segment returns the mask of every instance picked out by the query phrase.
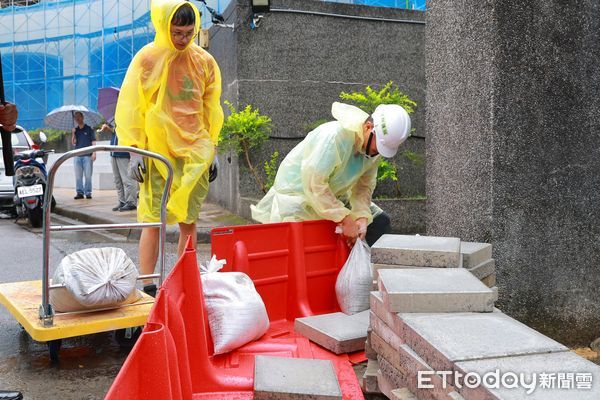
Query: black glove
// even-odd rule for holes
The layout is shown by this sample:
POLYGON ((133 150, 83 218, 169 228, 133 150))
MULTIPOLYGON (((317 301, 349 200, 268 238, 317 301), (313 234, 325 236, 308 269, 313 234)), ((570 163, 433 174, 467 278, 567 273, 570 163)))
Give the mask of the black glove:
POLYGON ((219 165, 217 157, 215 156, 211 165, 209 168, 209 182, 213 182, 217 177, 218 173, 218 167, 219 165))
POLYGON ((142 183, 144 182, 143 176, 146 172, 145 164, 142 156, 138 154, 134 153, 130 153, 129 173, 130 177, 139 182, 142 183))

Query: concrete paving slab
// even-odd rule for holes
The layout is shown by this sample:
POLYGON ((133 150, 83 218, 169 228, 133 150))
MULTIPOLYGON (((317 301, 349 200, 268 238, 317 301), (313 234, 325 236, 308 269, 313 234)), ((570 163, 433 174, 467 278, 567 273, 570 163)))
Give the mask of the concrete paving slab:
POLYGON ((380 394, 382 393, 379 388, 377 379, 377 375, 379 368, 376 358, 373 360, 369 360, 364 374, 362 378, 361 387, 364 393, 375 394, 380 394))
POLYGON ((391 400, 395 400, 393 393, 395 389, 394 385, 385 377, 383 375, 379 369, 377 376, 378 384, 378 385, 383 395, 387 397, 387 398, 391 400))
POLYGON ((458 268, 460 265, 460 239, 454 238, 423 236, 395 235, 385 234, 371 247, 371 261, 375 264, 383 264, 408 265, 418 267, 431 267, 458 268))
POLYGON ((365 342, 365 357, 368 359, 376 360, 377 355, 375 351, 373 349, 370 343, 370 339, 371 331, 370 327, 367 334, 367 338, 365 342))
POLYGON ((429 388, 419 387, 417 376, 408 376, 400 370, 396 369, 389 360, 382 356, 378 357, 379 368, 383 376, 394 386, 401 387, 405 387, 411 391, 420 400, 450 400, 450 393, 455 392, 455 389, 449 384, 445 389, 441 388, 429 388))
POLYGON ((397 324, 396 320, 399 319, 398 315, 394 313, 389 312, 386 308, 384 303, 382 294, 378 291, 372 291, 370 294, 370 310, 388 326, 392 328, 397 332, 398 332, 397 324))
MULTIPOLYGON (((489 359, 474 361, 460 362, 456 364, 456 370, 463 374, 473 373, 482 378, 490 373, 491 377, 486 380, 488 384, 473 388, 465 386, 458 391, 468 400, 492 399, 513 400, 529 399, 534 400, 595 400, 600 399, 600 366, 593 363, 571 352, 544 354, 489 359), (515 374, 519 377, 516 387, 511 388, 501 384, 503 376, 508 378, 509 374, 515 374), (521 373, 526 383, 531 384, 530 389, 521 384, 521 373), (529 395, 527 390, 533 390, 529 395), (500 382, 495 386, 494 381, 500 382)), ((514 382, 507 378, 507 382, 514 382)))
POLYGON ((481 282, 487 286, 491 288, 495 286, 496 286, 497 282, 496 277, 496 273, 494 273, 482 279, 481 282))
POLYGON ((481 280, 495 273, 495 259, 490 259, 472 268, 467 270, 472 273, 475 277, 481 280))
POLYGON ((384 358, 395 370, 404 377, 408 388, 415 393, 419 392, 418 382, 419 371, 426 371, 432 373, 427 375, 432 388, 428 390, 428 398, 447 398, 448 393, 454 390, 449 384, 445 384, 443 376, 435 374, 434 370, 408 346, 405 344, 396 345, 402 340, 397 336, 389 342, 378 335, 374 329, 372 333, 373 348, 375 349, 379 356, 384 358))
POLYGON ((472 268, 492 258, 492 245, 487 243, 467 242, 461 242, 460 252, 463 257, 463 268, 472 268))
POLYGON ((377 352, 378 356, 377 358, 378 360, 382 357, 386 359, 389 363, 401 372, 403 376, 408 377, 408 371, 405 370, 403 365, 400 364, 400 360, 398 352, 398 349, 386 341, 374 332, 372 332, 372 337, 371 337, 373 349, 377 352))
POLYGON ((379 270, 379 287, 387 310, 391 312, 414 313, 459 312, 492 312, 497 297, 497 293, 484 285, 467 270, 458 268, 448 269, 411 269, 379 270))
POLYGON ((392 397, 389 398, 392 400, 419 400, 409 389, 405 388, 400 388, 402 389, 396 389, 391 392, 392 397))
POLYGON ((436 371, 451 371, 456 362, 492 358, 568 351, 567 347, 539 333, 523 324, 500 312, 491 313, 418 314, 403 313, 399 315, 398 323, 399 327, 396 331, 403 340, 436 371))
MULTIPOLYGON (((388 381, 390 385, 394 388, 408 388, 408 384, 407 379, 401 372, 393 368, 392 364, 388 361, 382 356, 378 355, 379 370, 384 379, 388 381)), ((383 387, 379 386, 382 390, 383 392, 383 387)))
POLYGON ((367 333, 369 326, 369 309, 360 313, 349 315, 340 312, 318 315, 309 317, 299 318, 295 320, 294 328, 296 332, 301 334, 310 340, 337 354, 347 353, 364 350, 367 333))
POLYGON ((319 400, 342 399, 342 394, 332 362, 327 360, 289 358, 266 356, 256 356, 255 361, 254 394, 254 400, 285 400, 304 399, 319 400))
POLYGON ((394 331, 391 327, 373 313, 371 313, 370 323, 372 331, 370 335, 376 334, 395 349, 399 348, 404 342, 394 331))
POLYGON ((378 279, 379 274, 379 270, 384 269, 405 269, 426 268, 432 268, 430 267, 419 267, 402 265, 384 264, 372 264, 372 271, 374 280, 377 281, 378 279))

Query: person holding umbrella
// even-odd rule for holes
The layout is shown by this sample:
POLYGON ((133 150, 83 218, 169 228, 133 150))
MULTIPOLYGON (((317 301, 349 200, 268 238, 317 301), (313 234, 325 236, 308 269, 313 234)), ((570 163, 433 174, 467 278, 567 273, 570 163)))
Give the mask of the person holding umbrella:
MULTIPOLYGON (((92 185, 93 163, 96 158, 96 152, 82 156, 78 156, 74 159, 76 182, 76 195, 73 199, 83 199, 85 194, 86 199, 92 199, 92 185)), ((86 147, 96 145, 96 138, 95 133, 91 127, 84 123, 84 114, 80 111, 74 111, 74 119, 77 126, 72 129, 72 143, 77 150, 86 147)))
MULTIPOLYGON (((66 105, 53 110, 47 114, 44 120, 46 126, 59 130, 72 132, 72 144, 78 149, 90 146, 95 145, 96 141, 95 133, 90 126, 97 126, 101 124, 103 120, 102 116, 98 113, 82 105, 66 105)), ((85 194, 88 199, 92 199, 92 183, 93 163, 96 157, 94 152, 84 156, 74 158, 76 181, 76 194, 75 199, 83 199, 85 194)))

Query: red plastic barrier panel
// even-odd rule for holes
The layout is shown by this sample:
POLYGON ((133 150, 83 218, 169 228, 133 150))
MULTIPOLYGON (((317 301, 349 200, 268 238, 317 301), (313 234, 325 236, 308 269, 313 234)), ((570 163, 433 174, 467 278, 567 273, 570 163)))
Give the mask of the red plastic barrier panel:
POLYGON ((335 294, 335 280, 348 255, 348 250, 343 240, 335 232, 335 224, 330 221, 307 221, 301 222, 270 224, 218 228, 212 230, 212 252, 220 259, 227 259, 227 264, 222 271, 235 271, 247 273, 253 281, 266 306, 271 321, 287 320, 292 321, 296 318, 311 315, 339 311, 335 294))
POLYGON ((347 248, 334 232, 334 224, 326 221, 311 221, 299 223, 269 224, 215 229, 212 234, 212 249, 219 259, 226 259, 228 263, 224 271, 239 271, 247 273, 253 280, 267 307, 271 323, 269 331, 259 340, 228 354, 214 356, 202 295, 202 287, 195 250, 188 248, 162 286, 143 332, 107 394, 106 399, 252 399, 254 360, 255 355, 269 355, 333 360, 344 399, 364 399, 357 379, 347 355, 335 355, 294 332, 293 325, 295 317, 338 310, 335 298, 335 279, 348 254, 347 248))

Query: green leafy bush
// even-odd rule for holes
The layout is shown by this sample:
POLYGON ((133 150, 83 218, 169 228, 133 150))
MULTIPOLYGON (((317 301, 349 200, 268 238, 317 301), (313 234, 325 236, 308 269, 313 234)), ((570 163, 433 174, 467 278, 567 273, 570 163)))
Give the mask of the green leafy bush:
POLYGON ((417 105, 417 104, 406 95, 400 91, 398 87, 394 86, 393 81, 390 81, 379 90, 375 90, 368 86, 363 91, 349 92, 351 93, 343 92, 340 95, 340 99, 353 104, 360 108, 371 115, 378 106, 382 104, 396 104, 401 106, 410 114, 412 114, 417 105))
MULTIPOLYGON (((393 81, 390 81, 377 91, 368 85, 363 91, 347 92, 342 92, 339 97, 346 102, 350 103, 358 107, 371 115, 377 107, 382 104, 396 104, 402 106, 409 114, 413 114, 418 104, 410 99, 407 95, 400 91, 398 87, 393 85, 393 81)), ((398 196, 401 196, 400 187, 398 183, 398 166, 392 161, 381 158, 378 170, 377 179, 379 183, 388 180, 394 182, 398 196)), ((399 154, 405 157, 414 165, 422 165, 423 161, 422 156, 410 150, 407 150, 399 154)))
POLYGON ((265 161, 264 166, 266 177, 265 189, 268 191, 273 185, 275 181, 278 165, 279 153, 280 152, 276 151, 271 155, 271 159, 269 161, 265 161))
POLYGON ((263 143, 267 140, 272 129, 272 121, 270 117, 260 114, 259 109, 255 108, 248 104, 244 109, 238 110, 229 102, 225 102, 231 113, 226 119, 220 134, 219 148, 219 152, 230 151, 234 152, 239 156, 244 156, 245 161, 260 189, 266 194, 267 188, 260 176, 256 167, 252 162, 250 157, 251 151, 261 147, 263 143))
POLYGON ((379 182, 384 181, 388 179, 395 182, 398 181, 397 173, 397 169, 396 165, 392 162, 386 159, 382 158, 379 164, 377 174, 377 181, 379 182))

